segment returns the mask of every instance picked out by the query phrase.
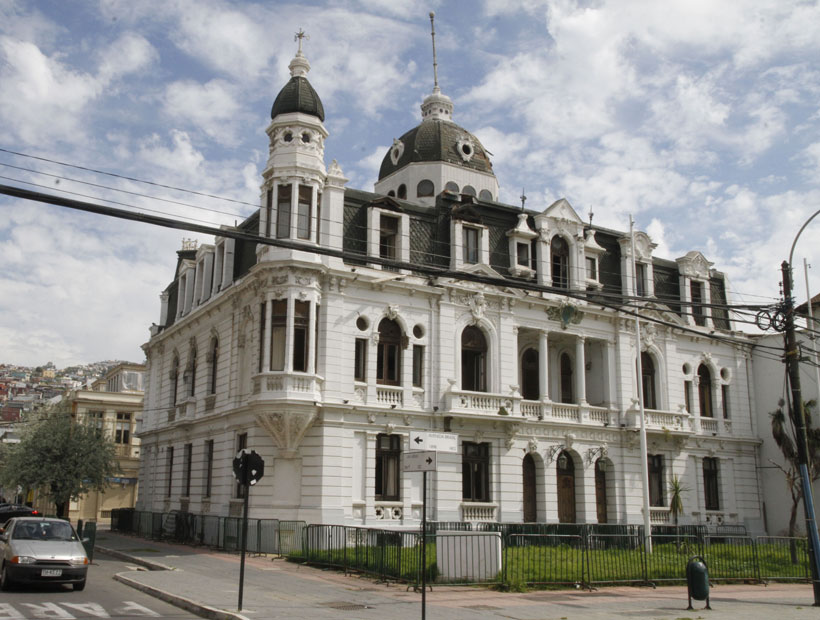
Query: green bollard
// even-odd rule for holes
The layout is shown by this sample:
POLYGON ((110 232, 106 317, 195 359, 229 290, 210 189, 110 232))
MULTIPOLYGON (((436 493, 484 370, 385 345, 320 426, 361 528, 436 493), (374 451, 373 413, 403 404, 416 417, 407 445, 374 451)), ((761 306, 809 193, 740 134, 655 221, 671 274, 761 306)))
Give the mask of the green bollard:
POLYGON ((689 559, 686 569, 686 574, 688 591, 689 603, 687 610, 693 610, 692 599, 706 601, 706 605, 705 609, 711 610, 709 595, 709 588, 708 569, 705 559, 701 556, 694 556, 689 559))
POLYGON ((96 522, 90 521, 84 524, 83 535, 81 536, 81 540, 84 547, 90 563, 93 562, 93 555, 96 536, 96 522))

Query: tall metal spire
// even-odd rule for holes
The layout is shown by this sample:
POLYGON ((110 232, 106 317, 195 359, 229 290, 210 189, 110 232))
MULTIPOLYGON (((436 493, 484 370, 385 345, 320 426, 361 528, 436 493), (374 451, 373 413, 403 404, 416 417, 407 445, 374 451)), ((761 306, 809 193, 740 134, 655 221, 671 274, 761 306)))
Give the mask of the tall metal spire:
POLYGON ((432 10, 429 14, 431 25, 431 31, 432 43, 433 59, 434 81, 434 87, 433 92, 440 92, 437 75, 437 59, 435 43, 435 31, 434 22, 435 14, 432 10))

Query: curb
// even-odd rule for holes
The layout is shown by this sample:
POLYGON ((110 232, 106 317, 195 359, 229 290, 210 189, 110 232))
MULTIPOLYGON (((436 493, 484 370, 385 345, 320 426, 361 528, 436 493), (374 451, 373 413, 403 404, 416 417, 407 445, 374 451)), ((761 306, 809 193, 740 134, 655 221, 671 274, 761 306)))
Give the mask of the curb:
POLYGON ((235 612, 231 612, 211 607, 148 585, 141 583, 127 576, 127 573, 119 573, 114 575, 114 579, 133 588, 141 591, 149 595, 190 612, 211 620, 251 620, 245 616, 235 612))
POLYGON ((144 567, 151 571, 172 571, 177 569, 171 566, 137 557, 121 551, 100 546, 95 546, 95 551, 100 553, 144 567))

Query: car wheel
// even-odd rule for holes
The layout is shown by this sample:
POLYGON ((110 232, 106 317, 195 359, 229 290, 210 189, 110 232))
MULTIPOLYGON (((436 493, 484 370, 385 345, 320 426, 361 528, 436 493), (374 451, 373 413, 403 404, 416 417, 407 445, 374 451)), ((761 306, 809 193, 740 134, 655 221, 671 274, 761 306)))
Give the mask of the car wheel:
POLYGON ((1 572, 0 573, 0 587, 3 591, 7 591, 11 588, 12 582, 8 574, 7 566, 4 564, 1 572))
POLYGON ((84 578, 84 580, 80 582, 76 582, 72 584, 74 592, 75 591, 80 591, 84 590, 86 584, 86 580, 84 578))

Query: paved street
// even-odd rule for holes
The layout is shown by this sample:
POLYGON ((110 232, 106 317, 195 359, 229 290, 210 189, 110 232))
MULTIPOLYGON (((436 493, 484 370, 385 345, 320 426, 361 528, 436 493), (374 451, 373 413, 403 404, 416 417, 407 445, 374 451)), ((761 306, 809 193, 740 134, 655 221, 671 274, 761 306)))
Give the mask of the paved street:
MULTIPOLYGON (((243 611, 237 615, 239 556, 205 549, 174 545, 106 532, 98 532, 98 554, 103 548, 157 568, 165 567, 171 570, 130 571, 117 577, 122 581, 167 600, 173 600, 212 618, 288 619, 301 618, 407 620, 421 618, 420 594, 408 591, 405 586, 379 584, 368 578, 304 566, 268 557, 249 557, 247 561, 243 611)), ((591 592, 579 590, 532 591, 524 593, 504 593, 482 588, 454 587, 437 587, 427 595, 427 619, 455 620, 511 619, 516 620, 600 620, 616 618, 651 618, 657 620, 675 620, 704 618, 725 620, 792 620, 818 617, 820 611, 812 606, 812 592, 809 584, 772 584, 764 585, 720 585, 712 589, 712 612, 701 610, 703 603, 697 602, 695 611, 687 611, 686 587, 629 587, 607 588, 591 592)))
POLYGON ((136 569, 135 565, 103 556, 96 557, 89 571, 87 587, 81 592, 73 592, 70 586, 53 584, 45 585, 19 585, 10 591, 0 593, 0 619, 17 620, 43 618, 63 620, 99 618, 177 618, 181 619, 198 618, 198 616, 114 580, 114 575, 136 569))

